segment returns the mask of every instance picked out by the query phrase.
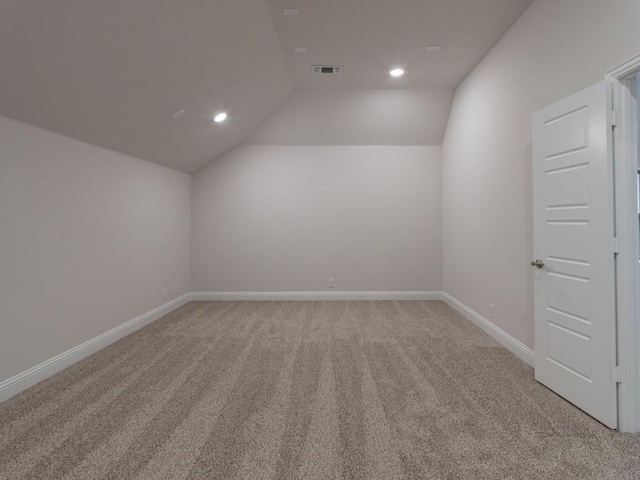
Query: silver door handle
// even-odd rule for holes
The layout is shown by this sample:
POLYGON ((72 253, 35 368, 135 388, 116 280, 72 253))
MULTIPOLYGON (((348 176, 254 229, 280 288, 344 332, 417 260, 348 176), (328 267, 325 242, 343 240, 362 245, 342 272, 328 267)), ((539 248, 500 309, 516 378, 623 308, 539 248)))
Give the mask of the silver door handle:
POLYGON ((536 260, 531 262, 531 266, 538 267, 536 268, 541 269, 545 266, 543 261, 539 259, 536 260))

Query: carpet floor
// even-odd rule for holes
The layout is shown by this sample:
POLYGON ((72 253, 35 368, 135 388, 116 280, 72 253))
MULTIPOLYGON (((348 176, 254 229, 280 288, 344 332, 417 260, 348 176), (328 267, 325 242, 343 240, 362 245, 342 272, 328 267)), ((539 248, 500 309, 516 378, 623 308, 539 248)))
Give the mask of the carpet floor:
POLYGON ((48 479, 343 479, 640 479, 640 437, 610 431, 539 384, 531 369, 442 302, 192 302, 0 405, 0 479, 48 479))

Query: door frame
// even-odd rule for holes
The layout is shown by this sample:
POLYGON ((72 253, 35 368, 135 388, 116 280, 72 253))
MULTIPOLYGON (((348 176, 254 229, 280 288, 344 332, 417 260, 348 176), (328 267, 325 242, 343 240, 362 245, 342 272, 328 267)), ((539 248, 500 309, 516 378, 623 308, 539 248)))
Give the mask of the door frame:
POLYGON ((614 244, 616 271, 616 314, 617 364, 622 367, 618 372, 618 427, 621 432, 640 432, 640 259, 637 204, 638 138, 638 104, 633 79, 640 71, 640 54, 607 72, 605 76, 611 96, 613 128, 608 132, 612 167, 614 175, 614 234, 617 240, 614 244))

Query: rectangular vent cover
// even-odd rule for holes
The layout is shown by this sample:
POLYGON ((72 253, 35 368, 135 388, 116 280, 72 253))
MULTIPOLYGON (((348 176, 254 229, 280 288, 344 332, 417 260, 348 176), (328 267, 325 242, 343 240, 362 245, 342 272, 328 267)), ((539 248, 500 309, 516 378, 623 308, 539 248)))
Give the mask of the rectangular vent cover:
POLYGON ((326 74, 331 75, 342 74, 343 70, 343 66, 326 66, 316 65, 311 67, 314 74, 326 74))

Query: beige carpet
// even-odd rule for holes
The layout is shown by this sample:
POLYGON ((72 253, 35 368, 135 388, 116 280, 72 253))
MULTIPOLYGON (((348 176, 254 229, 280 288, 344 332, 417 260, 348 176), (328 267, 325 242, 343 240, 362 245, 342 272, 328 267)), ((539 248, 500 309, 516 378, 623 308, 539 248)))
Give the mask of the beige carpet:
POLYGON ((0 405, 0 478, 47 478, 250 479, 475 479, 539 478, 544 479, 640 479, 640 437, 611 432, 534 381, 533 371, 442 302, 194 302, 0 405))

